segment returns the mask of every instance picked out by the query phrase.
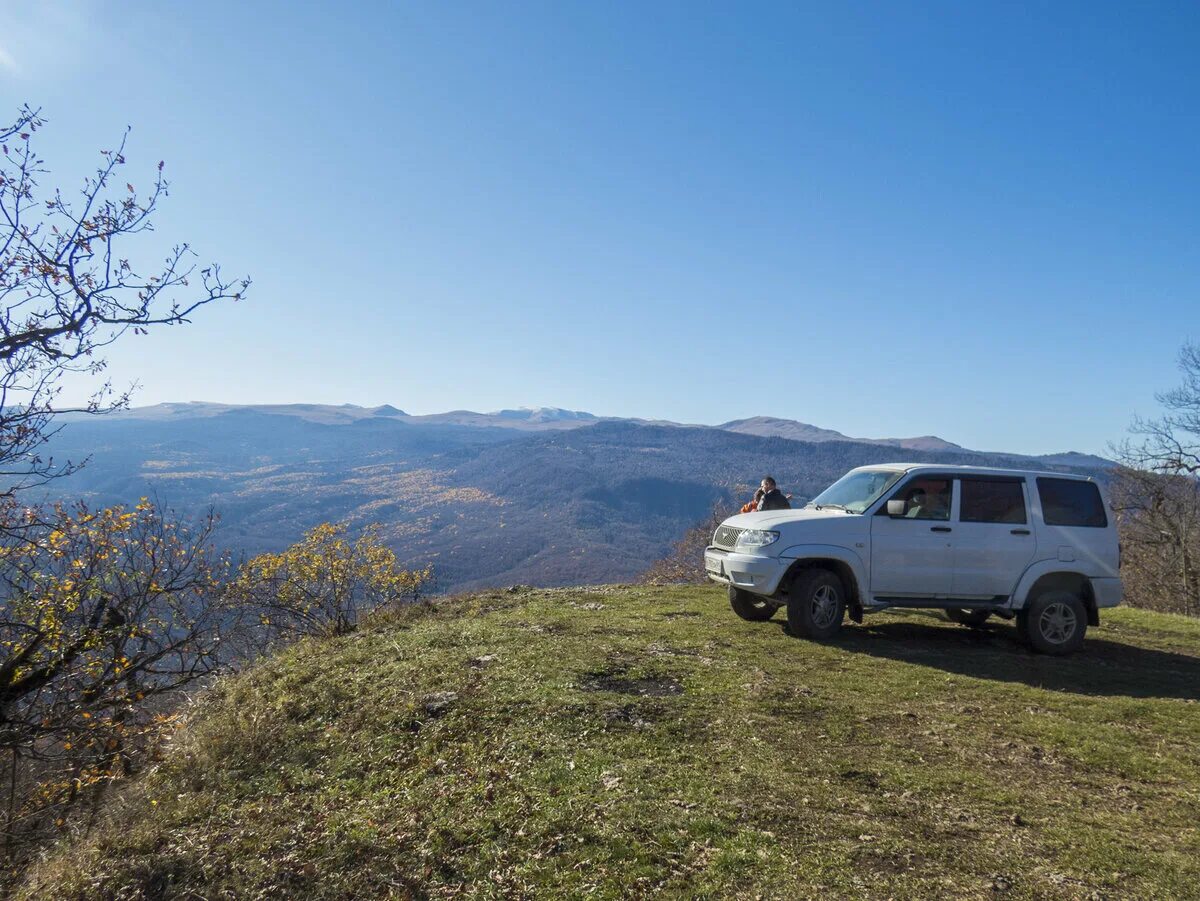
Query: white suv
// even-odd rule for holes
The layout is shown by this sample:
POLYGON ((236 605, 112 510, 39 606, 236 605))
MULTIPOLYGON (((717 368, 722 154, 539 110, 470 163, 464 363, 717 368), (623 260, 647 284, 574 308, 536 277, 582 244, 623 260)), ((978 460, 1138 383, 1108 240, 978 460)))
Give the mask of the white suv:
POLYGON ((1116 527, 1095 480, 1074 475, 957 466, 886 464, 853 469, 802 509, 745 513, 729 518, 718 528, 704 556, 709 578, 728 585, 732 609, 746 620, 766 620, 786 604, 789 628, 797 635, 824 640, 839 632, 846 610, 857 623, 865 612, 901 607, 943 609, 955 622, 978 627, 992 614, 1018 621, 1019 629, 1037 652, 1065 654, 1080 648, 1088 625, 1098 625, 1098 609, 1118 605, 1122 597, 1116 527))

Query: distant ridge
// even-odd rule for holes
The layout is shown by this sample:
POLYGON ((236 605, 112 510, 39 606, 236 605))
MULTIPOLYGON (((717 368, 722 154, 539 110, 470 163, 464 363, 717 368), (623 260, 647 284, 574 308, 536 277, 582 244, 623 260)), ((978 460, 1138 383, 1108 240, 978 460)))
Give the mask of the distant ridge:
MULTIPOLYGON (((602 417, 588 412, 552 407, 520 407, 484 413, 467 410, 455 410, 442 413, 413 415, 389 403, 371 408, 352 404, 236 404, 200 401, 168 402, 120 411, 104 418, 122 421, 179 421, 249 413, 290 417, 328 425, 349 425, 364 419, 386 418, 418 425, 442 425, 534 431, 577 428, 603 422, 630 422, 649 425, 678 425, 673 422, 620 417, 602 417)), ((95 420, 87 414, 64 414, 64 421, 95 420)))
POLYGON ((716 427, 724 430, 744 434, 757 435, 761 437, 781 437, 789 439, 814 442, 825 441, 847 441, 854 440, 837 431, 822 428, 802 422, 766 416, 757 416, 750 418, 729 421, 716 427))
MULTIPOLYGON (((768 416, 758 416, 734 420, 714 426, 686 424, 671 421, 597 415, 589 412, 555 407, 514 407, 484 413, 467 410, 456 410, 443 413, 413 415, 389 403, 370 408, 351 404, 276 404, 244 405, 199 401, 164 403, 131 409, 112 414, 104 419, 171 422, 228 415, 256 414, 291 417, 325 425, 350 425, 364 420, 381 419, 413 425, 432 425, 525 432, 570 430, 607 423, 717 429, 722 431, 760 437, 772 437, 811 443, 844 442, 890 447, 914 451, 963 455, 995 456, 997 452, 970 449, 935 435, 900 438, 860 438, 800 421, 768 416)), ((1113 462, 1098 456, 1071 451, 1044 455, 1017 455, 1005 452, 1005 456, 1047 465, 1107 469, 1113 462)), ((65 421, 95 419, 84 414, 64 415, 65 421)))
POLYGON ((544 407, 533 408, 527 407, 523 407, 515 409, 506 409, 487 414, 505 419, 533 422, 557 422, 566 421, 584 423, 592 423, 599 421, 599 417, 587 412, 566 410, 562 408, 544 407))
POLYGON ((971 453, 976 452, 936 436, 929 435, 912 438, 866 439, 857 439, 882 444, 891 444, 908 449, 932 451, 949 451, 971 453))
POLYGON ((935 451, 972 452, 957 444, 932 435, 909 438, 858 438, 798 421, 766 416, 760 416, 731 421, 716 427, 723 430, 766 437, 778 437, 809 442, 842 441, 886 445, 912 450, 935 451))

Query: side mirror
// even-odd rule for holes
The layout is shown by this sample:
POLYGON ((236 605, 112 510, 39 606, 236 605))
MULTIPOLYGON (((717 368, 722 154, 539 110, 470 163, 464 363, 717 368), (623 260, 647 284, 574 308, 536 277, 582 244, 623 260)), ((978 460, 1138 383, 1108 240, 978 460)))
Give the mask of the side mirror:
POLYGON ((903 517, 905 514, 905 507, 906 505, 904 500, 887 500, 887 514, 892 517, 903 517))

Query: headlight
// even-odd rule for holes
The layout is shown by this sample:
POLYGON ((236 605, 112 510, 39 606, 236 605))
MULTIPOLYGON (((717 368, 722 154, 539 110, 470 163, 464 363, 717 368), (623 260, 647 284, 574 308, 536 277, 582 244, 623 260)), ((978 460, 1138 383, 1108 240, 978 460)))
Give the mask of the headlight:
POLYGON ((770 545, 779 539, 780 535, 779 531, 750 529, 741 533, 737 540, 737 547, 752 549, 761 548, 770 545))

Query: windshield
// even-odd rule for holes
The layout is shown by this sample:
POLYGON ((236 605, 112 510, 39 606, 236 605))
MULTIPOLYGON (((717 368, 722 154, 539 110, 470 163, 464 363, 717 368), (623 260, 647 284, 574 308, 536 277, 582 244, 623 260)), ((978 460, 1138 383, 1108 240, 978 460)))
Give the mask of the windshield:
POLYGON ((809 507, 832 507, 844 509, 853 513, 861 513, 903 476, 904 472, 895 470, 856 470, 845 475, 810 502, 809 507))

